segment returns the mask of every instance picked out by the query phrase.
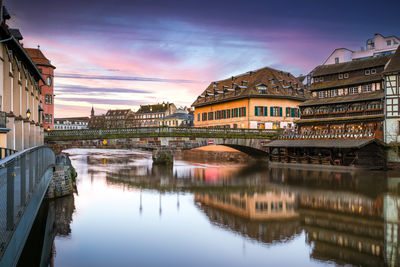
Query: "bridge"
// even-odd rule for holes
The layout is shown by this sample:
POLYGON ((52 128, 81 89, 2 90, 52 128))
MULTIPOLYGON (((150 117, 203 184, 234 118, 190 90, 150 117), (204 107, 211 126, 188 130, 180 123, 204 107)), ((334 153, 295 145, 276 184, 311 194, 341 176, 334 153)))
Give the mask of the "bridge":
POLYGON ((265 146, 280 134, 279 130, 251 129, 215 128, 179 127, 147 127, 145 128, 113 129, 95 129, 77 130, 51 131, 45 133, 45 143, 57 153, 65 149, 78 147, 85 148, 136 148, 152 150, 157 149, 184 150, 205 146, 211 144, 222 145, 230 147, 255 157, 263 157, 267 156, 268 148, 265 146))
POLYGON ((50 148, 43 146, 38 146, 19 152, 0 160, 0 266, 16 266, 28 236, 53 174, 53 168, 55 164, 55 157, 54 153, 50 148))

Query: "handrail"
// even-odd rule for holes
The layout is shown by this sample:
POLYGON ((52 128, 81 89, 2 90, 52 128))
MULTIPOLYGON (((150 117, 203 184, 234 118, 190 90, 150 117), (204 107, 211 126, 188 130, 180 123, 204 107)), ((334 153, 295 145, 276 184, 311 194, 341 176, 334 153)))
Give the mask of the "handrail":
POLYGON ((249 134, 266 135, 277 134, 280 130, 266 129, 251 129, 229 128, 214 128, 192 127, 173 127, 163 126, 161 127, 146 127, 128 128, 106 129, 91 129, 69 130, 60 130, 45 132, 45 137, 58 136, 71 136, 94 135, 119 134, 142 134, 151 133, 158 134, 156 133, 169 134, 233 134, 240 134, 244 135, 249 134))
POLYGON ((55 165, 55 157, 54 153, 49 147, 43 146, 36 146, 16 153, 0 160, 0 188, 1 192, 0 197, 0 261, 10 241, 13 237, 15 231, 18 227, 20 221, 33 196, 43 195, 48 185, 49 177, 45 175, 47 171, 55 165))

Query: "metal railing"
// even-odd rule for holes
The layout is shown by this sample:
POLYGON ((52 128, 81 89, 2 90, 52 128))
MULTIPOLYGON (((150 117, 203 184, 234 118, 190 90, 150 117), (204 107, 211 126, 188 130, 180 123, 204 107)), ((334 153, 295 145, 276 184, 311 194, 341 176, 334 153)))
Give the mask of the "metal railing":
POLYGON ((132 128, 110 129, 92 129, 70 130, 59 130, 55 131, 45 132, 45 137, 60 137, 83 136, 101 136, 105 137, 107 135, 136 135, 141 136, 149 134, 152 136, 166 136, 170 135, 185 136, 197 136, 203 134, 209 136, 214 134, 217 135, 229 135, 244 136, 250 135, 265 136, 277 134, 280 130, 260 129, 251 129, 229 128, 211 128, 189 127, 167 127, 152 127, 132 128))
POLYGON ((39 187, 41 180, 48 169, 54 166, 55 162, 55 157, 54 153, 50 148, 43 146, 38 146, 19 152, 0 160, 0 259, 1 259, 14 232, 17 228, 19 222, 27 207, 32 196, 39 187))
POLYGON ((0 148, 0 159, 2 159, 12 155, 16 153, 17 151, 12 149, 4 148, 0 148))

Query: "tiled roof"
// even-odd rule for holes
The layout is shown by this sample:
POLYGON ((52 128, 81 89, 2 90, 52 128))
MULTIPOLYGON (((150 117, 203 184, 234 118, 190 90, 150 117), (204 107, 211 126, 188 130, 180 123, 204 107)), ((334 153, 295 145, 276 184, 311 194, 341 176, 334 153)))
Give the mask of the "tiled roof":
POLYGON ((351 86, 352 85, 357 85, 362 83, 366 83, 383 80, 381 74, 374 74, 376 75, 361 76, 345 79, 332 81, 328 81, 319 83, 315 83, 310 86, 310 90, 317 90, 334 88, 351 86))
POLYGON ((348 62, 334 64, 324 65, 317 66, 313 71, 313 76, 315 77, 327 75, 332 74, 350 72, 350 71, 366 69, 375 67, 380 66, 384 66, 393 55, 386 55, 378 56, 366 59, 355 60, 348 62))
POLYGON ((172 103, 160 103, 162 104, 146 105, 141 105, 139 109, 136 113, 138 114, 147 113, 152 113, 163 112, 167 111, 169 106, 171 105, 175 105, 172 103))
POLYGON ((400 70, 400 46, 399 46, 396 51, 395 53, 390 60, 384 71, 385 73, 390 72, 399 72, 400 70))
POLYGON ((361 101, 366 100, 382 99, 384 96, 384 91, 382 90, 372 92, 368 93, 364 93, 354 94, 342 96, 333 97, 321 98, 316 98, 308 100, 305 102, 300 104, 299 106, 307 106, 322 105, 340 103, 345 103, 361 101))
POLYGON ((37 65, 47 66, 50 67, 55 68, 50 62, 44 55, 40 49, 29 48, 25 48, 26 51, 31 58, 33 62, 37 65))
POLYGON ((122 109, 120 110, 108 110, 106 114, 106 116, 122 115, 125 115, 131 112, 133 112, 129 109, 122 109))
POLYGON ((322 122, 335 123, 343 121, 358 121, 360 120, 365 122, 366 121, 379 119, 383 119, 384 118, 384 114, 379 114, 377 115, 370 115, 356 116, 336 117, 321 118, 301 119, 296 121, 296 124, 313 123, 320 123, 322 122))
POLYGON ((291 74, 286 72, 280 71, 267 67, 254 71, 252 71, 223 80, 212 82, 203 92, 191 106, 202 106, 236 99, 250 96, 269 97, 292 98, 292 99, 305 100, 303 88, 301 81, 299 80, 291 74), (262 85, 267 86, 267 94, 259 94, 256 87, 262 85))
POLYGON ((271 147, 310 147, 329 148, 333 148, 337 147, 342 148, 360 148, 372 143, 382 144, 381 142, 375 139, 320 139, 316 140, 276 140, 269 143, 264 146, 271 147))

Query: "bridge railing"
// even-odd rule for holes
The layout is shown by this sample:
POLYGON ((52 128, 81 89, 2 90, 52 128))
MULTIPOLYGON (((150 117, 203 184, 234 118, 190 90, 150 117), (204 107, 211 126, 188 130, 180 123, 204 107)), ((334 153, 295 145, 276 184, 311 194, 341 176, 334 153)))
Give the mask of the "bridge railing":
POLYGON ((55 157, 54 153, 50 148, 43 146, 38 146, 19 152, 0 160, 0 259, 1 259, 12 236, 32 196, 39 185, 42 178, 47 170, 55 164, 55 157))
POLYGON ((181 135, 188 136, 192 135, 194 136, 203 134, 204 135, 210 135, 214 134, 221 135, 232 135, 240 136, 244 137, 248 135, 253 135, 264 136, 277 134, 279 130, 259 129, 221 128, 211 128, 189 127, 167 127, 152 127, 132 128, 110 129, 92 129, 70 130, 60 130, 45 132, 45 137, 54 137, 87 136, 95 136, 118 135, 142 135, 151 134, 152 136, 161 135, 165 136, 170 135, 181 135))

